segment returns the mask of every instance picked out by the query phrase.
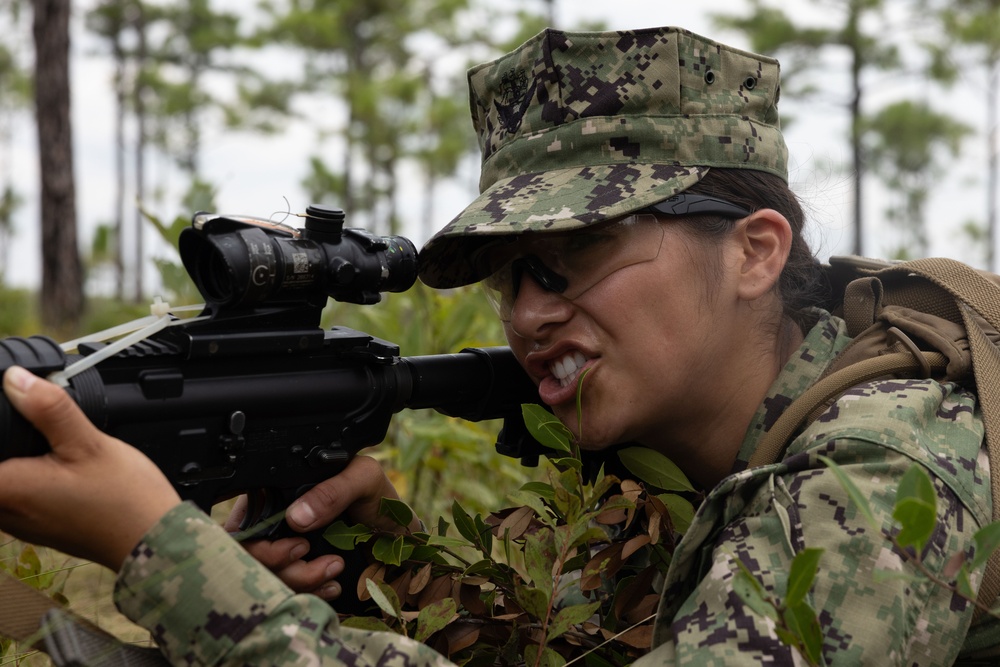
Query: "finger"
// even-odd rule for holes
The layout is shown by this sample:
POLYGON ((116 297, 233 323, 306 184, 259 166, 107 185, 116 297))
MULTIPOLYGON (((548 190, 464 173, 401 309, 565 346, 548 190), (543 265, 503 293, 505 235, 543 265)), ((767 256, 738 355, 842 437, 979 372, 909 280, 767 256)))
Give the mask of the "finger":
POLYGON ((247 513, 248 507, 248 499, 246 495, 241 495, 236 500, 228 516, 223 525, 224 529, 230 533, 236 533, 241 529, 241 525, 247 513))
POLYGON ((294 591, 314 593, 325 599, 333 599, 339 596, 341 591, 341 585, 334 580, 344 571, 344 561, 340 556, 332 555, 325 555, 310 561, 299 560, 276 572, 277 576, 294 591))
POLYGON ((94 442, 97 431, 75 403, 63 389, 49 382, 44 381, 25 369, 15 366, 7 369, 3 378, 4 393, 13 406, 47 438, 55 453, 64 454, 80 450, 74 449, 59 451, 62 445, 71 444, 75 447, 86 447, 94 442))
POLYGON ((286 520, 292 528, 298 531, 307 531, 328 525, 351 507, 353 517, 357 520, 368 523, 378 520, 378 504, 383 496, 398 497, 378 463, 369 457, 359 456, 353 459, 341 473, 316 485, 291 505, 286 514, 286 520))
POLYGON ((308 554, 309 544, 306 539, 293 537, 274 540, 253 540, 241 543, 247 552, 272 571, 278 571, 301 559, 308 554))

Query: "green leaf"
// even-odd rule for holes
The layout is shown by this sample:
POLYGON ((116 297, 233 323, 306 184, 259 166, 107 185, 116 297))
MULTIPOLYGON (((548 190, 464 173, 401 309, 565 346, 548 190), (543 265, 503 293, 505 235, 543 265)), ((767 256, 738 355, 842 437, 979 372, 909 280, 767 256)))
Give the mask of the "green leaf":
POLYGON ((482 559, 467 567, 462 573, 466 576, 472 576, 477 575, 490 577, 492 579, 497 572, 495 563, 489 559, 482 559))
POLYGON ((340 622, 341 626, 367 631, 378 632, 386 632, 391 631, 390 627, 380 619, 373 616, 349 616, 341 618, 340 622))
POLYGON ((459 533, 477 547, 480 543, 476 525, 472 518, 461 506, 457 500, 454 500, 452 508, 453 518, 455 522, 455 526, 459 533))
POLYGON ((956 586, 959 593, 969 600, 975 600, 977 597, 976 591, 974 590, 971 582, 969 570, 967 566, 963 564, 958 573, 956 579, 956 586))
POLYGON ((790 631, 797 637, 803 648, 807 659, 814 665, 820 664, 822 645, 822 635, 815 611, 806 602, 797 605, 786 607, 783 618, 790 631))
POLYGON ((909 467, 900 480, 897 490, 897 500, 908 498, 914 498, 932 505, 936 504, 936 495, 932 481, 928 472, 921 465, 915 464, 909 467))
POLYGON ((603 542, 607 541, 609 535, 604 530, 590 523, 591 515, 584 515, 574 524, 569 532, 568 538, 567 549, 572 550, 590 541, 603 542))
POLYGON ((583 418, 582 397, 584 381, 592 369, 592 367, 582 371, 578 377, 576 390, 575 403, 577 418, 578 432, 581 438, 583 437, 583 418))
POLYGON ((407 544, 403 536, 380 536, 376 541, 372 548, 372 554, 375 559, 383 563, 391 565, 400 565, 412 554, 414 547, 412 544, 407 544))
POLYGON ((661 453, 645 447, 629 447, 618 452, 619 457, 624 466, 640 480, 664 491, 694 491, 694 487, 677 465, 661 453))
MULTIPOLYGON (((536 586, 547 586, 551 590, 554 560, 548 543, 543 543, 541 537, 543 533, 540 531, 526 536, 524 552, 525 566, 532 583, 536 586)), ((544 533, 549 541, 552 537, 552 533, 544 533)))
POLYGON ((582 506, 581 502, 578 496, 560 485, 555 487, 555 497, 553 503, 555 508, 566 521, 572 521, 577 517, 582 506))
POLYGON ((572 433, 552 414, 539 405, 535 404, 522 404, 522 417, 529 432, 538 442, 544 446, 567 453, 571 452, 572 433))
POLYGON ((913 497, 897 499, 893 512, 893 517, 900 523, 901 527, 896 539, 902 547, 913 546, 918 552, 922 551, 934 530, 936 522, 936 511, 935 506, 924 501, 913 497))
POLYGON ((570 606, 560 609, 552 620, 546 633, 549 641, 550 641, 560 636, 576 624, 582 623, 592 617, 596 611, 600 606, 600 602, 590 603, 570 606))
POLYGON ((780 641, 785 645, 794 649, 802 654, 805 649, 800 637, 794 632, 787 630, 783 626, 779 626, 773 629, 780 641))
POLYGON ((522 491, 534 494, 548 500, 554 499, 555 492, 554 488, 549 484, 542 482, 533 481, 525 484, 519 489, 522 491))
POLYGON ((454 617, 456 612, 456 604, 453 598, 448 597, 437 601, 428 605, 421 610, 417 618, 417 626, 414 638, 417 642, 424 642, 435 633, 447 626, 454 617))
POLYGON ((879 569, 873 570, 873 579, 876 583, 895 582, 903 582, 913 584, 917 584, 921 582, 926 582, 927 580, 922 574, 918 573, 902 572, 879 569))
POLYGON ((602 474, 594 483, 586 503, 590 507, 600 502, 611 489, 619 481, 615 476, 602 474))
MULTIPOLYGON (((539 521, 548 525, 554 525, 554 520, 552 514, 539 496, 530 492, 520 491, 516 491, 510 494, 512 500, 519 504, 530 507, 535 513, 539 521)), ((552 491, 552 498, 554 499, 555 493, 554 488, 552 491)), ((549 486, 550 490, 553 487, 549 486)))
POLYGON ((779 618, 778 613, 772 603, 768 601, 766 593, 763 587, 753 574, 735 555, 733 559, 739 569, 732 582, 733 590, 748 607, 758 615, 765 618, 769 618, 777 624, 779 618))
POLYGON ((465 548, 472 546, 469 542, 463 539, 452 537, 435 535, 431 535, 428 539, 427 544, 429 546, 436 546, 450 549, 465 548))
POLYGON ((993 522, 981 528, 974 534, 975 550, 971 568, 975 569, 986 563, 990 556, 1000 545, 1000 522, 993 522))
POLYGON ((674 494, 661 494, 657 496, 664 504, 667 508, 676 532, 683 534, 688 530, 694 518, 695 510, 693 504, 681 496, 674 494))
POLYGON ((568 470, 577 471, 582 469, 582 461, 579 459, 571 456, 567 457, 560 456, 558 457, 554 457, 548 456, 549 460, 556 468, 562 471, 568 470))
POLYGON ((896 502, 893 511, 893 517, 902 525, 897 540, 902 546, 912 546, 918 551, 922 551, 933 532, 936 524, 936 510, 937 498, 933 484, 929 474, 922 466, 914 464, 910 466, 904 474, 897 488, 896 502))
MULTIPOLYGON (((23 579, 34 578, 41 570, 41 563, 40 558, 35 548, 29 544, 25 544, 22 549, 17 558, 16 573, 17 578, 23 579)), ((31 581, 37 587, 38 581, 31 581)))
POLYGON ((790 567, 787 593, 785 599, 785 607, 791 607, 801 604, 810 590, 817 571, 820 557, 824 549, 814 548, 807 548, 795 555, 790 567))
POLYGON ((323 537, 338 550, 347 551, 353 550, 357 544, 363 543, 372 537, 373 531, 366 526, 359 524, 351 526, 342 521, 338 520, 324 530, 323 537))
POLYGON ((480 515, 476 514, 474 521, 482 553, 488 558, 492 556, 492 545, 493 537, 490 526, 487 525, 480 515))
POLYGON ((525 647, 523 664, 532 666, 543 667, 562 667, 566 664, 566 660, 559 654, 553 650, 547 647, 543 649, 539 646, 535 644, 531 644, 525 647))
POLYGON ((537 620, 541 620, 545 618, 547 614, 549 605, 549 597, 546 592, 537 588, 522 585, 515 587, 515 599, 524 611, 537 620))
POLYGON ((410 507, 401 500, 388 498, 382 498, 380 503, 379 512, 380 516, 387 516, 400 526, 405 527, 409 526, 412 521, 414 516, 410 507))
POLYGON ((442 554, 441 550, 429 544, 423 545, 413 545, 412 553, 405 559, 423 563, 433 563, 439 565, 444 565, 449 564, 447 560, 442 554))
POLYGON ((621 495, 617 495, 610 498, 596 510, 596 514, 618 509, 622 510, 633 509, 637 508, 635 502, 621 495))
POLYGON ((400 604, 397 596, 392 587, 387 584, 369 579, 366 582, 367 589, 371 597, 383 612, 392 617, 397 618, 401 618, 400 604))
POLYGON ((860 491, 843 470, 831 459, 825 456, 819 455, 818 459, 828 466, 847 493, 849 497, 856 506, 873 530, 880 531, 881 527, 876 521, 867 499, 860 491))

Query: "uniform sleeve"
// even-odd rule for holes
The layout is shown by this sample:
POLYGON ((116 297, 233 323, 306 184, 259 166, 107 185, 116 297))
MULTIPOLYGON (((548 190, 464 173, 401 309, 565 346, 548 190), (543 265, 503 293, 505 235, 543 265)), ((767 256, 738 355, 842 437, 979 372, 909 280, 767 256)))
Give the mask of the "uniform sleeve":
POLYGON ((426 646, 392 633, 365 632, 341 627, 332 606, 312 595, 296 595, 225 533, 223 529, 189 503, 184 503, 167 514, 142 540, 123 565, 116 584, 114 601, 123 614, 150 631, 170 663, 180 665, 350 665, 354 667, 389 664, 405 667, 447 666, 452 664, 426 646))
MULTIPOLYGON (((738 496, 728 501, 741 510, 706 544, 704 575, 673 616, 668 639, 635 666, 668 665, 724 666, 762 663, 805 664, 804 660, 779 641, 772 622, 747 608, 733 589, 737 558, 752 571, 770 594, 783 598, 792 557, 806 547, 824 549, 809 601, 818 614, 823 634, 823 665, 937 665, 953 663, 972 619, 973 605, 928 580, 861 516, 832 472, 815 459, 818 453, 833 458, 869 499, 877 522, 887 531, 895 530, 891 516, 896 485, 914 459, 873 443, 840 440, 786 461, 796 472, 770 476, 742 508, 738 496)), ((955 552, 971 554, 972 536, 980 524, 951 488, 935 476, 938 525, 919 559, 937 577, 955 552)))

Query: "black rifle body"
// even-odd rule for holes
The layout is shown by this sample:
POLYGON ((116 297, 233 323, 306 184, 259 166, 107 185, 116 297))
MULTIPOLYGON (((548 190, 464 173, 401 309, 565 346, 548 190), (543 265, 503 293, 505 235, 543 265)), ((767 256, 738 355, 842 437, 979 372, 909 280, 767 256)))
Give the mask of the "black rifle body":
MULTIPOLYGON (((537 401, 537 393, 508 348, 477 348, 453 354, 400 357, 396 346, 342 326, 326 331, 255 331, 253 337, 243 333, 231 347, 222 333, 200 334, 194 324, 191 331, 182 326, 132 347, 73 378, 68 391, 99 429, 142 450, 164 473, 182 496, 204 508, 243 492, 255 493, 265 504, 257 512, 262 519, 280 511, 307 488, 338 473, 359 450, 384 440, 392 415, 406 408, 432 408, 449 415, 474 421, 519 416, 521 403, 537 401), (290 343, 287 347, 276 343, 280 338, 290 343)), ((0 372, 15 363, 44 376, 71 363, 49 339, 36 337, 0 340, 0 372)), ((4 444, 0 458, 45 453, 48 444, 0 396, 0 423, 4 444)))
MULTIPOLYGON (((160 468, 182 497, 207 510, 220 501, 245 492, 250 500, 244 532, 272 538, 290 534, 282 514, 289 504, 312 486, 339 473, 359 450, 383 442, 392 416, 401 410, 430 408, 466 420, 505 419, 496 449, 532 465, 542 448, 526 433, 520 404, 538 401, 537 391, 507 347, 475 348, 453 354, 401 357, 396 345, 345 327, 321 328, 318 321, 328 297, 360 304, 378 303, 381 292, 407 290, 416 278, 416 249, 404 237, 377 237, 361 230, 343 229, 343 212, 314 206, 307 209, 306 230, 278 229, 266 221, 195 214, 191 228, 181 234, 180 251, 185 266, 207 301, 203 317, 163 329, 69 378, 67 391, 97 428, 141 450, 160 468)), ((51 338, 33 337, 0 339, 0 373, 17 364, 45 378, 102 349, 103 344, 80 344, 77 355, 66 355, 51 338)), ((49 448, 47 441, 18 414, 0 392, 0 459, 44 454, 49 448)), ((330 546, 311 534, 312 555, 330 546)), ((339 611, 359 611, 354 603, 337 603, 339 611)), ((348 567, 347 582, 361 572, 348 567)))

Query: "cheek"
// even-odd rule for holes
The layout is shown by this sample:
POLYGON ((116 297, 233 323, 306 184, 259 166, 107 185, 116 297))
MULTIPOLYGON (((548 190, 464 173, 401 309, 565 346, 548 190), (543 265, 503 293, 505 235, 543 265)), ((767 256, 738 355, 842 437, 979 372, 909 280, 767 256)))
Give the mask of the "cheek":
POLYGON ((515 334, 511 326, 507 321, 502 324, 503 333, 508 345, 515 353, 518 357, 519 361, 523 359, 526 346, 526 340, 515 334))
POLYGON ((527 340, 515 334, 512 329, 509 323, 503 323, 503 332, 508 345, 511 349, 520 365, 524 368, 524 360, 529 350, 529 345, 527 340))

